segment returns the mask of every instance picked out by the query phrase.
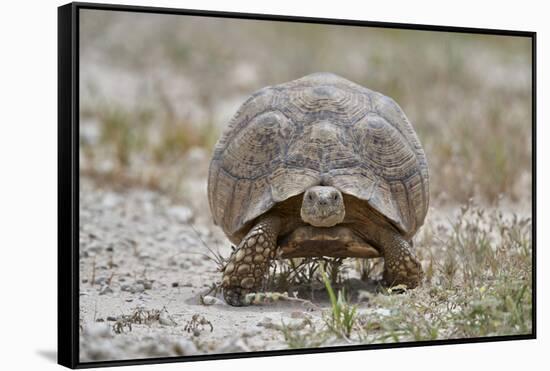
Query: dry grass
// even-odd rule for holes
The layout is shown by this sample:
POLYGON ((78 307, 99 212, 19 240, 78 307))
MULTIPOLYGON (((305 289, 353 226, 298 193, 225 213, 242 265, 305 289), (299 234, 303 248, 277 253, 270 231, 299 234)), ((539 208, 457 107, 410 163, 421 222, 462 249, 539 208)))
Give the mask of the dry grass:
POLYGON ((221 131, 237 108, 250 93, 264 86, 284 82, 315 71, 331 71, 392 97, 402 106, 414 125, 425 148, 430 167, 432 198, 438 202, 465 203, 471 196, 493 203, 502 195, 514 202, 530 200, 531 174, 531 115, 530 44, 528 39, 506 37, 379 29, 147 15, 96 14, 85 12, 82 18, 82 63, 81 118, 99 131, 100 143, 82 139, 81 149, 87 168, 98 168, 121 175, 125 173, 141 180, 143 167, 161 168, 151 177, 174 180, 160 187, 171 192, 183 176, 172 164, 181 160, 190 148, 200 147, 210 151, 221 131), (111 167, 103 166, 105 161, 113 163, 111 167))
MULTIPOLYGON (((460 213, 448 228, 442 228, 443 224, 435 226, 439 233, 418 238, 417 251, 421 253, 424 267, 432 267, 432 271, 422 286, 414 290, 396 290, 380 288, 374 291, 364 291, 359 293, 360 302, 352 303, 345 299, 346 281, 338 292, 334 292, 329 280, 325 280, 332 308, 325 313, 326 326, 317 330, 317 337, 328 341, 332 338, 343 338, 350 343, 377 343, 530 334, 532 330, 532 257, 531 220, 514 215, 505 217, 498 210, 488 211, 469 203, 462 207, 460 213)), ((291 348, 316 336, 307 332, 284 334, 291 348)))
MULTIPOLYGON (((277 290, 299 293, 300 289, 316 297, 316 301, 328 299, 329 309, 324 311, 322 327, 312 322, 295 329, 283 323, 275 328, 279 330, 289 348, 311 347, 343 341, 348 344, 416 341, 528 334, 532 332, 532 219, 514 214, 504 215, 498 208, 484 209, 471 201, 461 207, 459 213, 444 220, 429 223, 415 241, 416 250, 427 274, 424 283, 413 291, 400 287, 388 288, 371 281, 380 279, 382 265, 379 261, 319 259, 299 259, 279 261, 271 272, 269 288, 277 290), (359 277, 371 283, 369 290, 357 292, 357 284, 353 282, 353 277, 359 277), (325 272, 333 269, 332 278, 325 272)), ((263 305, 288 298, 286 293, 271 292, 250 303, 263 305)))
POLYGON ((122 315, 117 318, 115 322, 112 326, 112 331, 116 334, 121 334, 127 331, 132 331, 132 325, 138 324, 142 324, 149 325, 156 322, 159 322, 162 314, 164 313, 169 316, 166 308, 162 308, 162 310, 156 309, 146 309, 142 307, 138 307, 133 310, 131 314, 127 315, 122 315))

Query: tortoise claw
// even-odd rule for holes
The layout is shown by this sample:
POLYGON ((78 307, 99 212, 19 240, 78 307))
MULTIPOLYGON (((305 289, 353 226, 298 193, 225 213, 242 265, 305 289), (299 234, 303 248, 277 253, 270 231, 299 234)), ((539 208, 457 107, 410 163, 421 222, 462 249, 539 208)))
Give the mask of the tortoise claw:
POLYGON ((247 305, 244 300, 246 294, 241 292, 241 290, 233 288, 234 289, 228 288, 224 288, 223 291, 223 296, 226 303, 232 306, 236 306, 238 307, 247 305))

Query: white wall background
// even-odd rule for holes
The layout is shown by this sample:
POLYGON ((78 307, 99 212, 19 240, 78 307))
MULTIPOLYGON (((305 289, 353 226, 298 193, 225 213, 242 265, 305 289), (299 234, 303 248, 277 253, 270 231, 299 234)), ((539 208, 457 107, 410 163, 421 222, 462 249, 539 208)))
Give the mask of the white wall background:
MULTIPOLYGON (((15 1, 2 3, 0 27, 0 89, 1 93, 0 118, 0 368, 7 370, 27 369, 37 370, 60 369, 55 364, 56 335, 57 141, 56 136, 57 114, 57 6, 64 2, 51 0, 15 1)), ((545 69, 550 63, 550 24, 542 1, 523 0, 518 2, 465 0, 451 2, 431 1, 375 1, 365 0, 311 1, 281 0, 265 2, 249 0, 185 0, 139 0, 118 3, 197 9, 355 19, 396 22, 526 30, 538 32, 538 187, 538 340, 531 341, 461 345, 262 358, 132 367, 126 369, 174 370, 178 369, 197 370, 237 368, 241 370, 276 370, 301 368, 305 370, 360 369, 452 370, 479 369, 519 370, 535 366, 546 358, 543 349, 550 349, 548 301, 549 267, 547 270, 550 221, 544 207, 549 205, 549 176, 545 163, 550 160, 550 146, 545 146, 545 138, 550 138, 548 126, 549 75, 545 69)))

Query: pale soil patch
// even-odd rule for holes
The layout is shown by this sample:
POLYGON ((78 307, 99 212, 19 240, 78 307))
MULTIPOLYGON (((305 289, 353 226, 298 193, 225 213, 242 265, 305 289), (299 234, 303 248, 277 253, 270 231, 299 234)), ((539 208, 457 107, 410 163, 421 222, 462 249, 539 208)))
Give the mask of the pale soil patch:
POLYGON ((445 280, 444 267, 451 222, 457 218, 459 207, 431 211, 426 225, 414 240, 425 269, 432 271, 429 281, 421 288, 399 295, 390 295, 377 285, 380 265, 371 272, 368 282, 361 282, 358 261, 347 259, 340 274, 357 309, 357 317, 350 339, 339 337, 328 331, 324 320, 329 312, 330 306, 323 285, 317 282, 312 289, 304 286, 298 288, 300 298, 313 301, 280 301, 240 308, 230 307, 211 295, 207 300, 211 305, 202 305, 200 299, 221 276, 205 245, 218 250, 224 257, 230 254, 230 245, 219 229, 211 224, 206 203, 202 203, 200 187, 191 197, 195 202, 178 203, 156 192, 142 189, 114 190, 83 176, 80 185, 80 287, 81 361, 286 349, 290 347, 308 347, 362 343, 438 339, 452 337, 522 333, 530 332, 530 317, 525 319, 525 327, 511 328, 497 324, 513 314, 514 308, 499 310, 503 315, 491 313, 500 305, 498 293, 493 295, 491 280, 481 284, 474 283, 462 291, 456 286, 460 279, 460 265, 457 269, 454 285, 445 280), (481 310, 487 310, 489 323, 469 323, 480 320, 467 311, 470 303, 479 303, 481 310), (141 310, 145 312, 132 321, 123 319, 141 310), (157 313, 147 320, 146 311, 157 313), (471 329, 489 326, 485 332, 471 329))

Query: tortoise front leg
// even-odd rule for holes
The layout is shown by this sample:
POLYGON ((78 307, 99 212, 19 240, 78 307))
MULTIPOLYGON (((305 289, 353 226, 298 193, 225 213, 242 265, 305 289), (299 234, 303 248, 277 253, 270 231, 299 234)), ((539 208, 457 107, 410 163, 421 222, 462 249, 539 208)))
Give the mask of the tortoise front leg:
POLYGON ((423 277, 423 272, 421 264, 417 259, 412 249, 412 245, 396 232, 392 231, 384 231, 381 237, 381 246, 385 264, 384 275, 384 280, 389 286, 393 286, 403 284, 410 288, 414 288, 419 285, 423 277))
POLYGON ((246 294, 257 291, 261 288, 268 270, 270 260, 274 258, 277 246, 277 239, 280 228, 280 218, 276 216, 263 216, 258 222, 247 234, 240 243, 236 250, 232 253, 226 266, 224 267, 222 285, 224 298, 227 303, 234 306, 240 306, 245 305, 243 299, 246 294))

